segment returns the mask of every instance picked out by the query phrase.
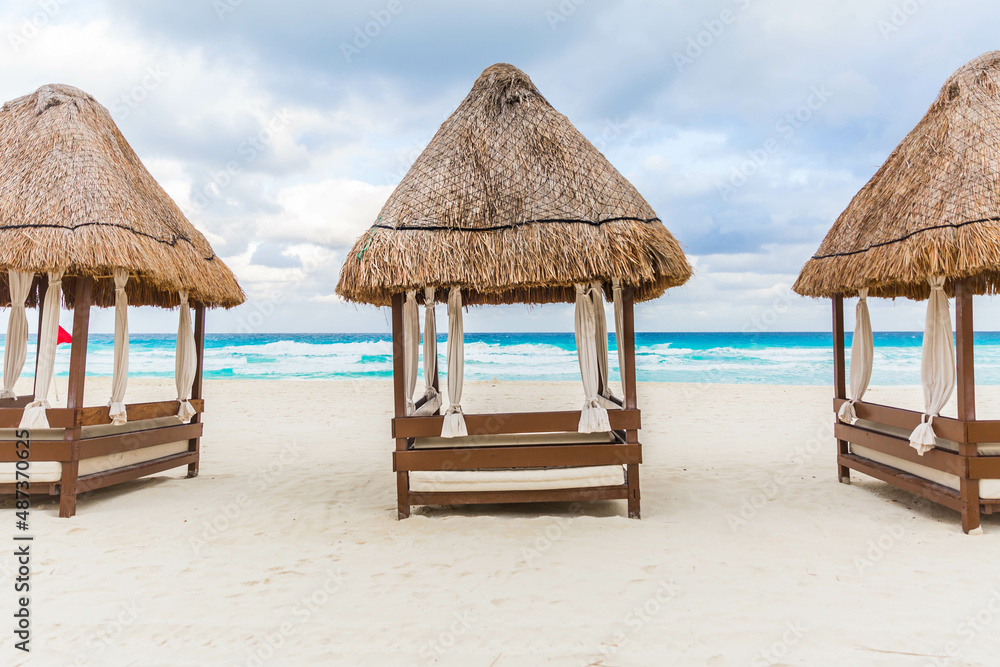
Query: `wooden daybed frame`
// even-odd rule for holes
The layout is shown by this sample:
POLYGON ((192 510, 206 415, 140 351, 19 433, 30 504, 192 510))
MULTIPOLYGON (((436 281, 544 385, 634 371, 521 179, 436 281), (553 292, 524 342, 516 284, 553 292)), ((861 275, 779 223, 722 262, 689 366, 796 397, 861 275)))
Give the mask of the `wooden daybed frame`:
MULTIPOLYGON (((84 437, 84 427, 111 424, 108 406, 85 407, 84 401, 87 343, 93 284, 92 277, 77 277, 76 283, 71 355, 66 408, 53 408, 45 411, 52 429, 64 429, 64 440, 30 440, 30 462, 60 462, 62 467, 61 481, 30 483, 29 494, 59 496, 59 517, 72 517, 76 512, 78 494, 128 481, 181 466, 188 466, 188 477, 198 476, 200 459, 200 441, 203 431, 200 414, 204 411, 202 383, 205 330, 205 308, 203 304, 194 304, 194 326, 197 360, 191 403, 197 413, 187 425, 177 420, 177 425, 88 438, 84 437), (80 477, 79 470, 81 460, 115 453, 129 452, 186 440, 188 451, 80 477)), ((127 420, 133 422, 175 416, 181 404, 177 400, 132 404, 127 405, 127 420)), ((34 396, 20 396, 16 399, 0 400, 0 429, 17 429, 25 406, 34 396)), ((17 440, 0 440, 0 462, 18 462, 17 440)), ((40 320, 46 289, 45 281, 40 280, 38 306, 40 320)), ((2 483, 0 487, 0 495, 9 496, 16 493, 14 483, 2 483)))
MULTIPOLYGON (((957 442, 958 453, 938 447, 921 456, 911 447, 907 439, 890 435, 877 428, 835 422, 835 435, 837 439, 840 482, 849 483, 852 469, 888 483, 921 497, 961 513, 963 531, 967 533, 980 527, 982 511, 988 514, 1000 509, 1000 500, 980 498, 980 479, 1000 479, 1000 456, 984 456, 979 453, 979 444, 1000 442, 1000 420, 977 420, 975 398, 972 292, 962 280, 955 280, 957 389, 958 418, 935 417, 933 424, 937 437, 957 442), (853 451, 852 445, 868 448, 903 460, 957 476, 961 479, 959 491, 861 456, 853 451)), ((835 388, 834 415, 847 400, 845 361, 843 297, 833 297, 833 335, 835 388)), ((859 419, 911 431, 922 421, 920 412, 858 401, 854 408, 859 419)))
MULTIPOLYGON (((406 416, 403 338, 403 293, 392 297, 393 371, 395 416, 391 424, 396 447, 393 453, 393 469, 397 477, 398 518, 408 518, 412 506, 552 502, 580 502, 626 499, 629 518, 640 518, 639 465, 642 461, 642 446, 637 436, 642 423, 636 397, 633 289, 622 288, 624 358, 620 362, 624 395, 620 410, 609 410, 609 420, 617 441, 599 444, 521 444, 514 446, 469 446, 468 438, 504 434, 570 433, 578 430, 581 411, 532 412, 493 414, 465 414, 469 435, 454 446, 429 449, 414 449, 415 438, 440 436, 444 419, 442 415, 424 416, 406 416), (437 492, 415 492, 410 489, 409 473, 417 471, 500 470, 520 470, 530 468, 563 468, 608 465, 625 465, 624 483, 615 486, 538 490, 437 492)), ((436 373, 432 385, 439 387, 436 373)))

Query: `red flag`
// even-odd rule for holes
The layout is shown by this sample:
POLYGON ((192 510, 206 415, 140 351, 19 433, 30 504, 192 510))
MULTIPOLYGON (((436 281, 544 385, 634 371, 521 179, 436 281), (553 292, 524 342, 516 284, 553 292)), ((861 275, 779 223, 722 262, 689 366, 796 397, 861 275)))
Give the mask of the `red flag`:
POLYGON ((57 345, 65 343, 72 343, 72 336, 61 326, 59 326, 57 341, 57 345))

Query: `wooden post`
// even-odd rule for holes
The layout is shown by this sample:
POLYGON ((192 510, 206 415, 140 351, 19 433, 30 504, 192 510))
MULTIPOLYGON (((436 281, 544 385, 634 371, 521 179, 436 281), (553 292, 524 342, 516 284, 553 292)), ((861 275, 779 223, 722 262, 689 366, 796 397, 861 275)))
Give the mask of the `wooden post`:
POLYGON ((965 464, 965 473, 960 482, 960 494, 963 505, 962 514, 963 532, 968 533, 980 527, 980 508, 979 479, 969 479, 970 460, 978 455, 978 444, 968 442, 968 423, 976 421, 975 395, 973 321, 973 294, 964 280, 955 280, 956 319, 956 346, 958 419, 965 422, 965 438, 959 444, 959 453, 965 464))
MULTIPOLYGON (((197 364, 195 377, 193 381, 191 399, 203 399, 203 382, 205 335, 205 320, 206 308, 200 301, 195 307, 194 336, 195 340, 197 364)), ((189 440, 189 451, 196 454, 196 460, 188 465, 187 478, 193 478, 198 476, 200 467, 200 437, 189 440)), ((193 416, 191 423, 200 423, 202 414, 198 413, 193 416)))
MULTIPOLYGON (((406 403, 404 379, 403 303, 404 295, 400 293, 392 296, 392 309, 391 318, 392 326, 393 362, 394 415, 396 419, 404 418, 406 414, 406 403)), ((410 514, 408 477, 408 471, 397 472, 397 513, 398 519, 408 518, 410 514)), ((396 438, 396 451, 405 451, 407 447, 407 438, 396 438)))
MULTIPOLYGON (((92 298, 93 278, 81 276, 76 278, 70 367, 67 394, 67 408, 78 411, 84 407, 84 394, 90 309, 92 298)), ((70 442, 72 460, 63 462, 60 492, 60 517, 66 518, 74 516, 76 512, 81 430, 79 415, 77 412, 74 416, 74 427, 65 430, 64 440, 70 442)))
MULTIPOLYGON (((624 359, 620 360, 620 370, 622 374, 624 397, 624 405, 626 409, 637 409, 636 373, 635 364, 634 294, 634 289, 625 287, 622 291, 623 325, 623 343, 622 350, 624 359)), ((629 518, 639 519, 641 514, 640 509, 640 484, 638 463, 628 463, 626 468, 628 491, 628 514, 629 518)), ((626 442, 636 444, 640 447, 637 430, 632 429, 626 431, 626 442)))
MULTIPOLYGON (((834 384, 835 398, 847 399, 846 380, 845 340, 843 301, 843 297, 838 295, 833 298, 833 344, 834 366, 834 384)), ((838 478, 841 483, 850 483, 850 469, 846 466, 839 464, 839 456, 849 454, 849 445, 847 441, 837 439, 838 453, 838 478)), ((838 418, 835 413, 834 420, 838 418)))

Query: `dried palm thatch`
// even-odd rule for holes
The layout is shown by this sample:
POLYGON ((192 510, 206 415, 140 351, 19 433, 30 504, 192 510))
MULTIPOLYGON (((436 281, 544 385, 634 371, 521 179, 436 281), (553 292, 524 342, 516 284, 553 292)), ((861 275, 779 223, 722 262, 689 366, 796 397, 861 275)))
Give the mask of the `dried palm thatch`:
MULTIPOLYGON (((114 306, 113 269, 124 268, 132 274, 126 289, 131 304, 173 307, 179 304, 178 290, 188 290, 191 299, 207 306, 232 307, 244 302, 244 295, 231 271, 215 254, 203 235, 197 231, 145 168, 117 128, 108 111, 85 92, 66 85, 46 85, 30 95, 10 101, 0 109, 0 303, 10 303, 6 270, 11 268, 43 274, 50 269, 65 268, 64 291, 67 306, 72 306, 75 277, 95 277, 94 300, 98 306, 114 306)), ((37 297, 32 289, 31 306, 37 297)))
POLYGON ((486 68, 460 106, 444 123, 390 197, 374 225, 358 240, 342 268, 337 293, 349 300, 387 306, 393 294, 407 289, 461 287, 465 304, 570 302, 576 299, 572 284, 621 278, 623 284, 635 288, 637 301, 654 298, 689 279, 692 271, 680 247, 641 195, 573 125, 553 108, 522 71, 505 63, 486 68))
POLYGON ((1000 284, 1000 51, 983 54, 958 70, 945 83, 939 96, 916 128, 905 138, 837 220, 813 258, 804 267, 793 289, 801 295, 818 297, 855 296, 860 288, 868 288, 872 296, 924 299, 930 295, 926 277, 934 275, 947 277, 946 291, 953 293, 953 280, 963 278, 975 293, 996 293, 1000 284))

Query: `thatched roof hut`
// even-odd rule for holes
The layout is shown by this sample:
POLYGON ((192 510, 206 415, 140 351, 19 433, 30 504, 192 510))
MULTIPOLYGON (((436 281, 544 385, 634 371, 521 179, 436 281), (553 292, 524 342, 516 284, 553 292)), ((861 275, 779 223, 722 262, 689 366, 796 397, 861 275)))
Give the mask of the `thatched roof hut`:
MULTIPOLYGON (((207 306, 233 307, 243 302, 244 295, 231 271, 215 254, 204 236, 198 232, 147 170, 121 134, 108 111, 84 91, 65 85, 46 85, 31 94, 6 103, 0 110, 0 303, 10 303, 7 269, 42 273, 55 267, 66 268, 65 301, 71 307, 76 276, 94 276, 94 304, 107 307, 115 304, 114 269, 126 269, 133 277, 126 288, 131 305, 178 306, 180 289, 188 291, 192 300, 207 306)), ((36 298, 32 289, 31 306, 36 298)))
POLYGON ((389 306, 392 294, 411 289, 461 287, 466 304, 574 302, 574 284, 599 281, 608 286, 615 277, 634 290, 637 301, 659 297, 666 289, 685 283, 692 273, 680 246, 639 193, 581 133, 542 96, 525 73, 507 63, 486 68, 458 109, 446 120, 388 200, 375 223, 356 243, 345 263, 336 292, 348 300, 389 306))
POLYGON ((854 296, 865 287, 871 296, 925 299, 929 295, 928 276, 946 276, 945 292, 954 294, 954 279, 966 279, 966 285, 976 293, 996 293, 1000 284, 1000 50, 979 56, 955 72, 945 83, 938 98, 914 130, 899 144, 873 178, 865 185, 835 223, 814 257, 805 265, 793 289, 801 295, 819 297, 854 296))

